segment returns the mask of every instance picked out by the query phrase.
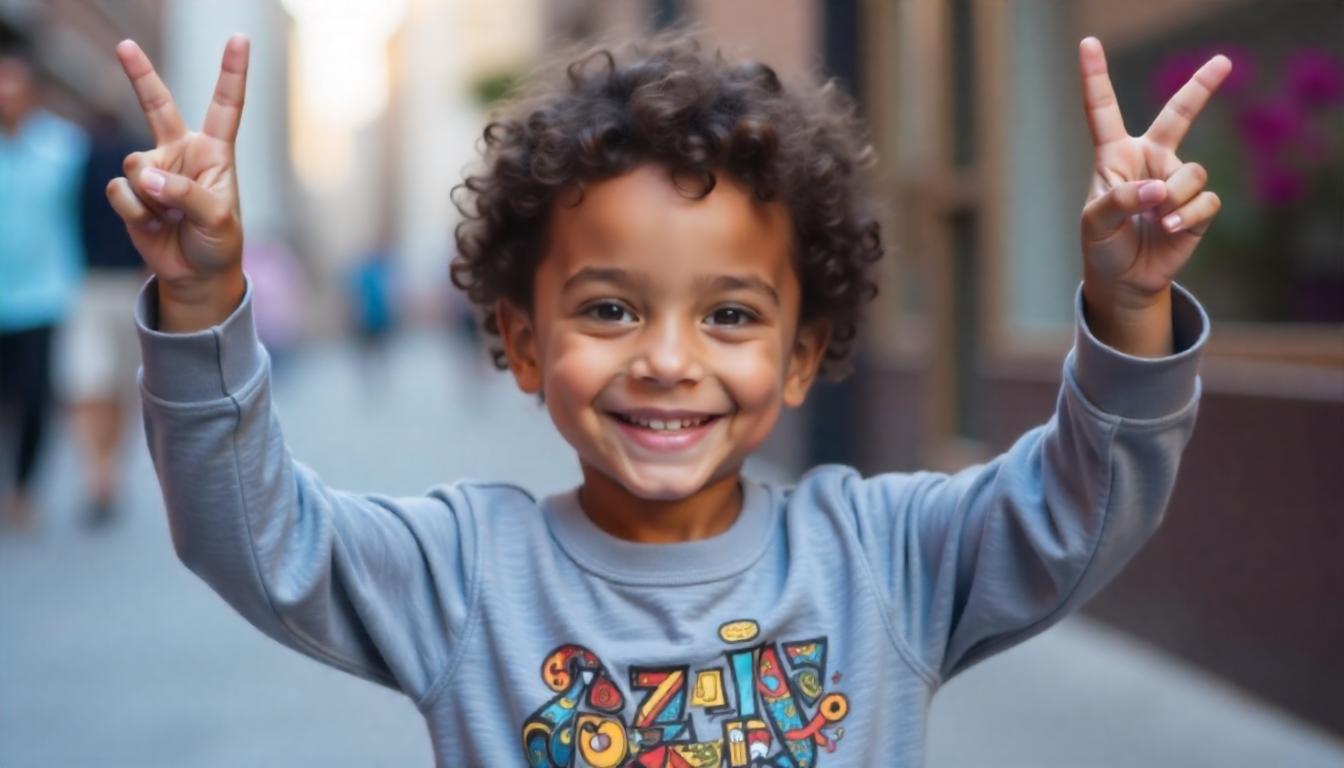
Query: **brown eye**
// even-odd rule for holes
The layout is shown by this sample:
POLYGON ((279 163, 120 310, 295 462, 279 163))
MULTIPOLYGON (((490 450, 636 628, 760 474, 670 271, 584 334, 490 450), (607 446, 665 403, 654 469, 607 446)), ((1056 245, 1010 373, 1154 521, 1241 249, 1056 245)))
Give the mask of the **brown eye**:
POLYGON ((630 322, 634 320, 633 316, 625 307, 618 303, 610 301, 604 301, 592 304, 585 310, 584 314, 598 321, 611 323, 630 322))
POLYGON ((714 311, 707 319, 711 325, 733 327, 746 325, 755 320, 755 316, 747 310, 740 307, 723 307, 714 311))

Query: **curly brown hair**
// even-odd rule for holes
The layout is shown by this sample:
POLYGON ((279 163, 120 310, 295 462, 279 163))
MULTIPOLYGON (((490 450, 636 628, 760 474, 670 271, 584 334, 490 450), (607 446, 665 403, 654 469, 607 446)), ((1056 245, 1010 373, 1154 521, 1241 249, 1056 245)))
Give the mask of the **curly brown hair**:
POLYGON ((561 69, 563 77, 542 78, 488 123, 483 132, 485 168, 454 188, 453 199, 463 217, 456 230, 457 255, 451 266, 451 279, 481 311, 495 365, 507 369, 494 313, 501 298, 525 309, 532 306, 533 281, 551 211, 562 190, 575 187, 579 201, 587 183, 614 177, 645 163, 663 164, 678 175, 704 180, 689 196, 702 197, 713 191, 719 171, 740 180, 760 200, 786 203, 795 231, 794 263, 801 287, 800 325, 823 319, 830 325, 830 338, 821 373, 837 378, 844 374, 857 331, 860 308, 877 293, 867 269, 883 255, 878 225, 872 214, 861 171, 875 158, 852 101, 834 81, 783 85, 773 68, 756 61, 729 62, 720 50, 706 56, 697 33, 682 29, 625 45, 591 49, 561 69))

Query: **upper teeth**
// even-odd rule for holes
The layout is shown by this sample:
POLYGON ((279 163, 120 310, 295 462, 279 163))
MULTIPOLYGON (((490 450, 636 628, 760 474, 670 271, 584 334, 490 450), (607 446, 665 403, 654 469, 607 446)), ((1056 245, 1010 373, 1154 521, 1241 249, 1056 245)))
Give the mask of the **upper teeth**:
POLYGON ((655 430, 675 430, 698 426, 708 421, 712 417, 706 416, 693 419, 647 419, 635 416, 627 416, 630 421, 638 425, 655 430))

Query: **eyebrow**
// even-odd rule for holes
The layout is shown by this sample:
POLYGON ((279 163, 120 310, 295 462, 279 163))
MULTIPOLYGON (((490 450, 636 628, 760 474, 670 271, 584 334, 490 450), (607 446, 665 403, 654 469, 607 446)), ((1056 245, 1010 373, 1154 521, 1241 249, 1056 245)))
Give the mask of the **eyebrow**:
MULTIPOLYGON (((703 290, 714 291, 746 290, 765 294, 776 307, 780 306, 781 302, 777 291, 770 283, 756 276, 724 274, 697 280, 703 290)), ((570 276, 561 287, 561 292, 566 292, 577 286, 587 283, 609 283, 626 287, 636 285, 643 281, 625 270, 617 268, 585 267, 570 276)))
POLYGON ((582 284, 591 282, 610 283, 622 286, 630 286, 637 282, 626 270, 615 268, 586 267, 577 271, 566 280, 560 289, 562 293, 582 284))
POLYGON ((780 299, 778 293, 772 285, 759 277, 748 275, 720 275, 705 281, 706 289, 714 291, 746 290, 758 292, 767 295, 776 307, 780 306, 780 299))

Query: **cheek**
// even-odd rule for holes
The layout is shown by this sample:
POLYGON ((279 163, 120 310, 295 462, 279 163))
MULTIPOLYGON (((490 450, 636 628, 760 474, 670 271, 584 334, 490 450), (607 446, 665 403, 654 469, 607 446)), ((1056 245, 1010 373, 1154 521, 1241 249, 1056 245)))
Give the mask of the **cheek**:
POLYGON ((549 346, 543 359, 545 396, 553 417, 557 422, 572 421, 580 408, 590 403, 610 380, 619 363, 614 357, 611 350, 599 343, 580 338, 559 340, 549 346))
POLYGON ((781 354, 773 345, 763 342, 758 344, 744 345, 726 351, 716 367, 718 376, 743 415, 760 415, 766 412, 778 412, 782 402, 783 367, 781 354))

